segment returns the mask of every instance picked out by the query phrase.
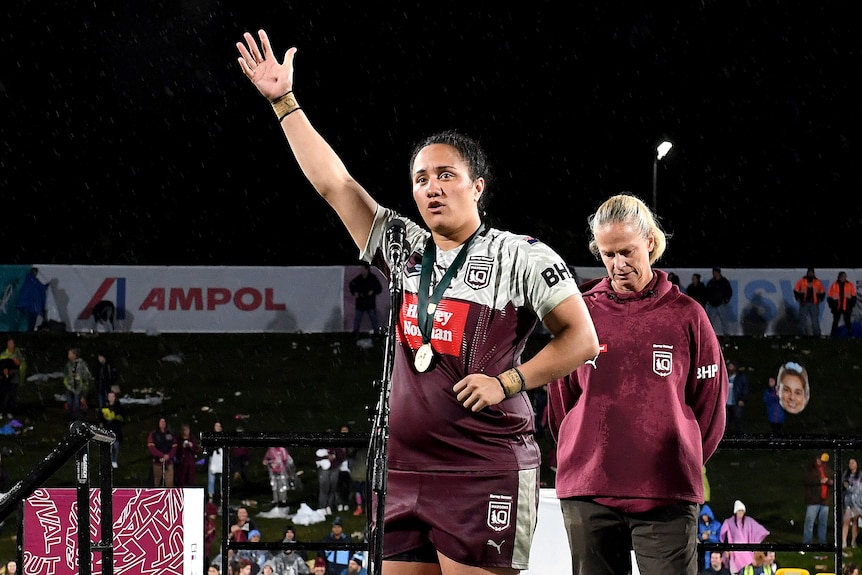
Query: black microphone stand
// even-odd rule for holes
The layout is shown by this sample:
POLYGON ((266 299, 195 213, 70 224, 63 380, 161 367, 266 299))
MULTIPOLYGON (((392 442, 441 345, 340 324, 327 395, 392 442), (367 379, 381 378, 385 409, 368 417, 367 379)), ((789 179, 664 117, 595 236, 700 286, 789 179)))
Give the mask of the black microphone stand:
POLYGON ((371 505, 367 506, 367 520, 370 527, 369 540, 370 559, 368 569, 369 575, 381 575, 383 559, 384 517, 387 484, 388 460, 389 419, 390 411, 389 400, 396 345, 397 324, 402 301, 403 288, 402 284, 403 272, 407 250, 400 246, 396 249, 390 247, 392 271, 389 284, 390 298, 389 320, 385 338, 383 378, 375 382, 379 392, 378 402, 373 416, 368 458, 371 463, 368 467, 367 473, 371 496, 371 505))

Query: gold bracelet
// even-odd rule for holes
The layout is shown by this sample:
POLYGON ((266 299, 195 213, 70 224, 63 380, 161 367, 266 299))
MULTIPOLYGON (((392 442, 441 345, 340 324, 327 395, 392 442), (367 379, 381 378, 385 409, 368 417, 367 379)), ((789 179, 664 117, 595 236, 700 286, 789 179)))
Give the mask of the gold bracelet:
POLYGON ((526 390, 526 384, 524 379, 520 372, 517 368, 513 368, 497 376, 503 388, 505 397, 510 398, 516 394, 526 390))
POLYGON ((289 91, 271 102, 273 110, 280 123, 287 115, 288 115, 297 110, 301 109, 296 100, 293 94, 293 91, 289 91))

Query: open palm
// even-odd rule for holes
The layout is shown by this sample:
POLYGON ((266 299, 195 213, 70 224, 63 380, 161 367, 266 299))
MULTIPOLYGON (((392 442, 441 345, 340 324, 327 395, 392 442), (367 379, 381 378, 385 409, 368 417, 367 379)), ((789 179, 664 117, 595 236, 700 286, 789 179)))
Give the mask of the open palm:
POLYGON ((250 79, 262 95, 271 101, 292 90, 293 78, 293 59, 297 49, 293 47, 286 52, 283 63, 279 63, 273 53, 269 39, 264 30, 259 30, 260 48, 251 33, 244 33, 245 44, 239 41, 236 45, 240 55, 238 62, 245 75, 250 79))

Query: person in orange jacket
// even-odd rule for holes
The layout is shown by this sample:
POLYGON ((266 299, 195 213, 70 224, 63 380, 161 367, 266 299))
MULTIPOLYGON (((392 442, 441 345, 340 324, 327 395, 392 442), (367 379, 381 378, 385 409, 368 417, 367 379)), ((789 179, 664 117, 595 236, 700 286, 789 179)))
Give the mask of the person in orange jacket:
POLYGON ((800 319, 799 326, 799 334, 819 337, 821 333, 819 315, 820 317, 820 305, 826 297, 826 291, 822 282, 816 277, 814 268, 808 268, 806 274, 794 285, 794 297, 799 303, 800 319))
POLYGON ((840 321, 843 317, 848 336, 852 335, 851 313, 857 302, 857 291, 855 287, 852 283, 847 281, 847 277, 846 272, 840 271, 835 282, 831 284, 827 294, 827 303, 833 315, 833 319, 831 331, 831 336, 836 337, 838 333, 838 329, 840 321))

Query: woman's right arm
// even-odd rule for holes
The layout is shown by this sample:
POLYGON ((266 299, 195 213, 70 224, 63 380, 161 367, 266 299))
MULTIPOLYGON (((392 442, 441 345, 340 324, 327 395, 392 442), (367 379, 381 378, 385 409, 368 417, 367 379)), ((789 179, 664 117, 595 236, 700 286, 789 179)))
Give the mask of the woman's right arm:
MULTIPOLYGON (((281 126, 293 154, 305 176, 316 190, 336 212, 360 250, 365 246, 371 229, 377 206, 376 202, 360 184, 354 180, 338 155, 312 125, 302 109, 296 108, 281 119, 281 126)), ((273 53, 270 41, 264 30, 259 30, 260 47, 249 32, 244 33, 245 44, 239 41, 236 45, 240 55, 238 61, 243 72, 268 101, 272 102, 293 90, 293 60, 297 50, 294 46, 286 52, 283 63, 279 63, 273 53)))

